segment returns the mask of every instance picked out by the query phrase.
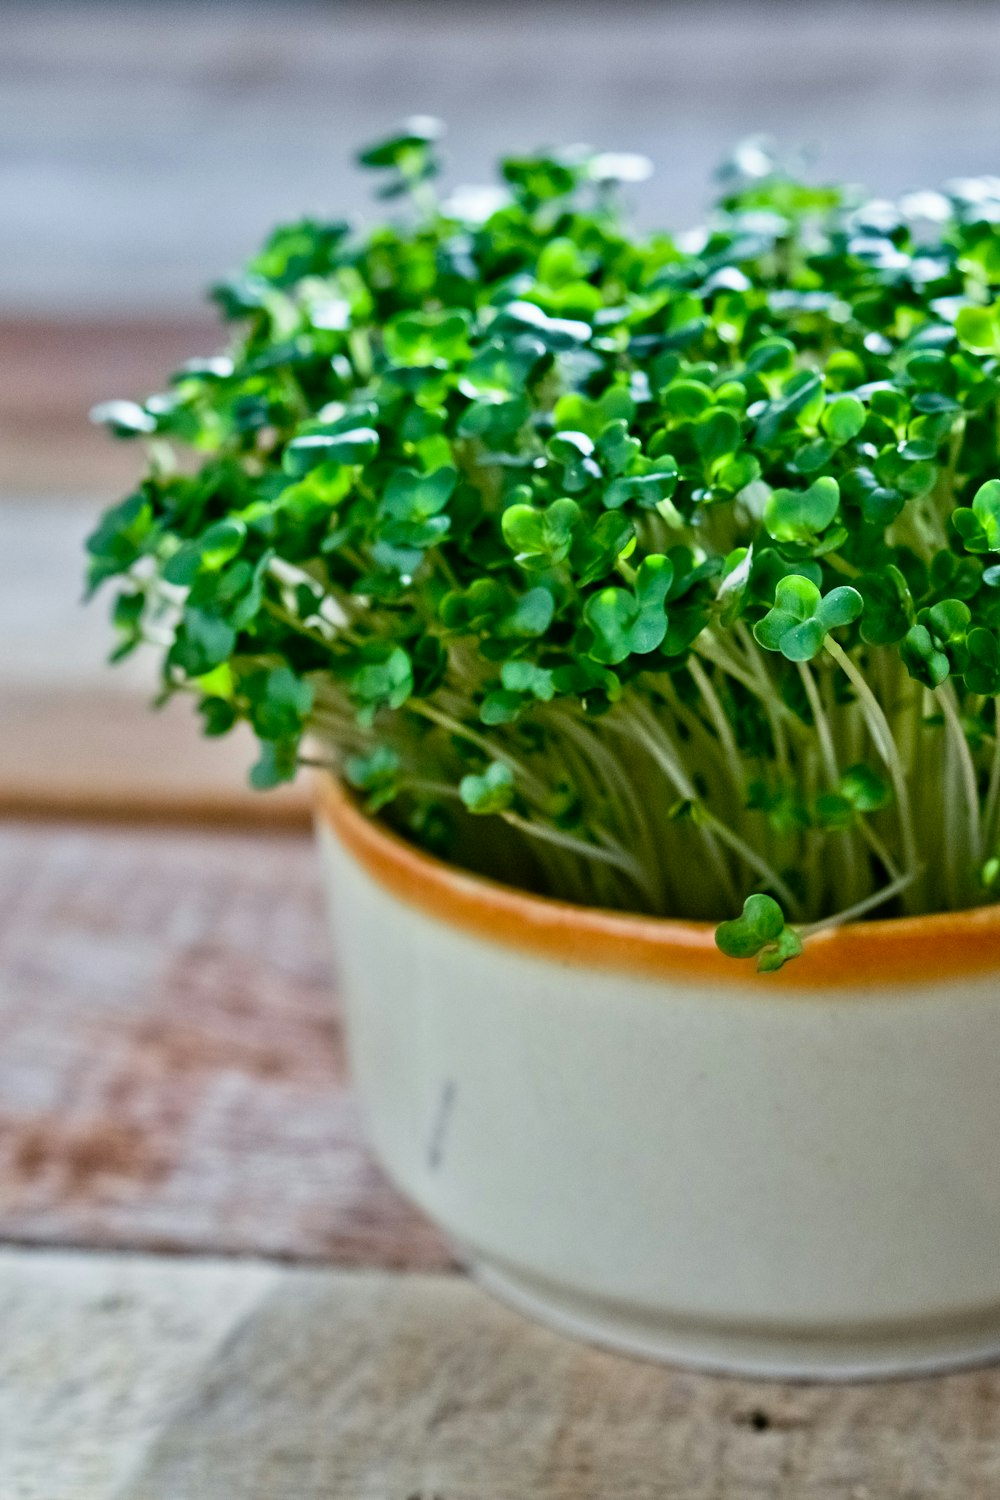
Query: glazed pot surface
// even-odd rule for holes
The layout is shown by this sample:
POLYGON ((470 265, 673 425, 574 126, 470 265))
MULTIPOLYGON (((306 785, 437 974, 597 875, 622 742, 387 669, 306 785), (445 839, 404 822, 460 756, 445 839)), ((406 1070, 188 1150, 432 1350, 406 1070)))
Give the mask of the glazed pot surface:
POLYGON ((912 941, 894 940, 903 924, 879 923, 836 936, 854 967, 838 962, 836 944, 767 978, 716 953, 709 928, 576 911, 450 871, 367 821, 338 790, 327 787, 320 807, 319 832, 354 1069, 376 1149, 397 1183, 447 1232, 484 1283, 528 1311, 566 1329, 631 1352, 709 1368, 765 1375, 843 1378, 942 1368, 1000 1355, 1000 909, 918 920, 923 961, 914 973, 912 941))

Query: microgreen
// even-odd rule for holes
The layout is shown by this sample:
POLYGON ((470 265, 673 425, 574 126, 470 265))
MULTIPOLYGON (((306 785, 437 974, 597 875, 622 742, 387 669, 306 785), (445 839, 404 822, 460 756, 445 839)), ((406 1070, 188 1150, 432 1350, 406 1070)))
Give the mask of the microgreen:
POLYGON ((807 186, 760 153, 737 155, 706 228, 684 238, 632 232, 623 213, 624 187, 647 173, 645 160, 568 148, 505 160, 496 190, 438 198, 442 127, 419 117, 360 154, 398 216, 368 229, 314 217, 278 228, 246 268, 211 294, 233 331, 228 353, 187 363, 147 402, 109 401, 93 413, 118 439, 148 444, 149 467, 132 494, 107 512, 89 540, 89 587, 115 584, 116 659, 146 645, 159 651, 163 696, 191 693, 210 736, 248 721, 261 743, 252 783, 271 787, 318 760, 344 777, 371 813, 452 861, 576 902, 718 921, 718 947, 770 970, 793 958, 811 931, 850 918, 968 906, 1000 897, 1000 190, 994 179, 952 185, 940 223, 917 222, 916 198, 870 204, 854 190, 807 186))

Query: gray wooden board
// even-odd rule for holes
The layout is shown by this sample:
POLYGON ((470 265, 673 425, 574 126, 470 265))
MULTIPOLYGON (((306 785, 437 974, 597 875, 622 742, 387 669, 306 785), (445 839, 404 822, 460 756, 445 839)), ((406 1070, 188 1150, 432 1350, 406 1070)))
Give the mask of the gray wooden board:
POLYGON ((622 1500, 993 1500, 1000 1491, 1000 1373, 976 1372, 934 1380, 847 1388, 753 1383, 698 1376, 611 1356, 533 1326, 457 1276, 275 1267, 256 1262, 12 1251, 0 1252, 0 1492, 4 1500, 622 1500))
POLYGON ((101 509, 100 502, 8 498, 0 499, 0 811, 20 809, 94 813, 110 817, 135 814, 266 821, 307 819, 307 792, 302 782, 263 797, 249 789, 246 773, 256 756, 250 733, 210 741, 203 738, 192 702, 176 700, 155 715, 149 707, 158 683, 154 660, 141 652, 112 670, 106 660, 113 636, 107 620, 109 597, 106 593, 85 608, 81 600, 85 562, 84 543, 101 509))
POLYGON ((771 132, 790 148, 816 148, 825 171, 889 192, 952 175, 996 170, 1000 10, 988 4, 878 5, 852 0, 840 4, 708 3, 506 3, 500 0, 301 4, 153 3, 5 0, 0 55, 0 307, 38 312, 192 310, 202 286, 244 257, 274 219, 311 210, 354 211, 368 202, 368 190, 349 160, 354 147, 411 112, 436 112, 450 120, 454 180, 479 181, 497 155, 557 141, 590 140, 604 149, 646 151, 658 161, 658 175, 640 194, 646 219, 682 227, 703 211, 712 167, 744 134, 771 132))

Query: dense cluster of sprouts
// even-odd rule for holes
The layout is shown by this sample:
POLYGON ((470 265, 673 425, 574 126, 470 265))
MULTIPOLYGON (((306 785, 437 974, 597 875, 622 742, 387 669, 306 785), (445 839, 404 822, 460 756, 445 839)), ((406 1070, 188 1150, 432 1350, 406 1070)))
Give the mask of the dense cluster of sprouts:
POLYGON ((567 149, 501 163, 501 188, 437 199, 438 126, 420 119, 361 156, 407 204, 397 223, 366 229, 310 219, 278 229, 246 270, 213 292, 236 333, 228 354, 189 363, 145 405, 111 401, 97 413, 118 435, 148 440, 150 468, 135 492, 106 515, 89 543, 91 586, 115 578, 119 656, 148 641, 161 650, 164 694, 193 692, 210 735, 248 719, 262 745, 251 779, 261 788, 289 778, 304 760, 329 764, 355 787, 364 804, 428 850, 499 879, 576 902, 717 922, 724 950, 777 968, 815 927, 850 918, 975 906, 1000 893, 1000 180, 963 181, 891 203, 797 181, 755 149, 736 155, 707 228, 679 237, 631 232, 622 218, 622 184, 644 172, 642 159, 567 149))

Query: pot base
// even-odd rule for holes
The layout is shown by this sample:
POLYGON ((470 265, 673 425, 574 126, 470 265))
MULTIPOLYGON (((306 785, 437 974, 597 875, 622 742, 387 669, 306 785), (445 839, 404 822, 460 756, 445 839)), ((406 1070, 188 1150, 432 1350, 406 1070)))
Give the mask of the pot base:
POLYGON ((797 1332, 774 1327, 714 1325, 674 1318, 570 1290, 474 1253, 464 1259, 476 1282, 510 1307, 558 1331, 611 1350, 653 1361, 710 1373, 771 1380, 850 1382, 935 1374, 1000 1361, 1000 1308, 985 1309, 981 1316, 837 1331, 820 1329, 797 1332))

